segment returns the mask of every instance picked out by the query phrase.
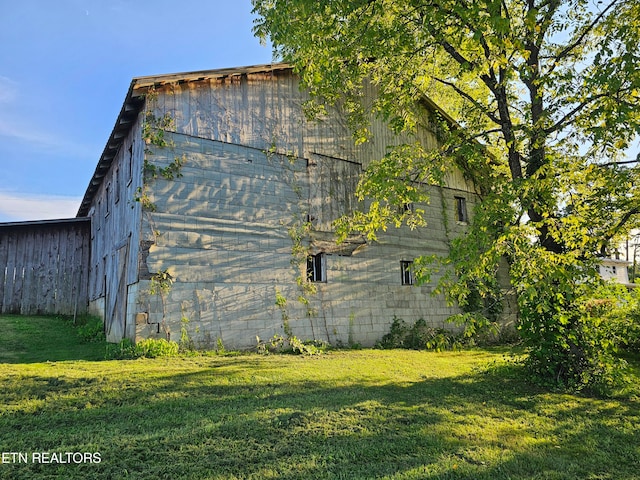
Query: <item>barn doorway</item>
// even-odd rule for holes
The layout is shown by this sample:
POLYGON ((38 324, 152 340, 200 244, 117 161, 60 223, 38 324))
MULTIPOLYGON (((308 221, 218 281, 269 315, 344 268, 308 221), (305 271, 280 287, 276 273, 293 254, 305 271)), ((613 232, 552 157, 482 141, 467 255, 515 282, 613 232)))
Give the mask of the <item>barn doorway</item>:
POLYGON ((125 243, 111 254, 107 259, 106 273, 106 288, 105 331, 107 342, 118 342, 123 339, 126 331, 127 301, 127 267, 129 252, 129 238, 125 243))

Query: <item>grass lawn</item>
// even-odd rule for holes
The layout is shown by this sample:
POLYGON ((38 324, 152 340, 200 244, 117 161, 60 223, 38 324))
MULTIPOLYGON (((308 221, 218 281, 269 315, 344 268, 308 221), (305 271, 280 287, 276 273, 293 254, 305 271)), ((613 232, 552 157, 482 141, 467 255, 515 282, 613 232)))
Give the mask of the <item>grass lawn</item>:
POLYGON ((97 362, 95 355, 105 345, 76 345, 68 338, 63 349, 52 329, 59 327, 55 319, 0 317, 4 338, 0 343, 0 444, 5 462, 0 465, 0 479, 309 479, 612 479, 640 479, 640 386, 618 399, 600 399, 549 393, 528 386, 518 379, 516 367, 504 366, 502 350, 479 350, 441 353, 392 350, 337 351, 318 357, 276 355, 208 356, 97 362), (65 457, 65 452, 99 452, 100 463, 45 463, 33 460, 41 451, 65 457), (22 463, 9 452, 24 453, 28 462, 22 463), (33 333, 34 351, 26 333, 14 333, 22 329, 33 333), (38 328, 20 327, 20 323, 40 322, 38 328))
POLYGON ((102 360, 105 356, 105 344, 79 342, 74 325, 71 321, 53 317, 38 316, 34 317, 26 317, 15 315, 0 316, 0 363, 26 363, 71 360, 102 360))

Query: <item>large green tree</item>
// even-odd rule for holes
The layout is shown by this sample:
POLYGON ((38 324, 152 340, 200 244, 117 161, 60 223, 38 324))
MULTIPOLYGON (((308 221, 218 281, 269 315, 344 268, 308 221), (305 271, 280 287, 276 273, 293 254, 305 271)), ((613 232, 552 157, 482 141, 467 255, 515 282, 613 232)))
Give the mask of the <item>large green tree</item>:
POLYGON ((429 198, 423 185, 439 181, 443 167, 452 159, 478 184, 480 200, 467 235, 453 243, 448 261, 454 274, 445 292, 464 306, 495 291, 495 273, 501 259, 507 259, 520 310, 520 329, 531 350, 529 365, 539 374, 566 385, 587 385, 603 377, 608 344, 591 305, 599 283, 596 271, 598 257, 612 252, 620 238, 639 222, 640 199, 637 162, 625 155, 640 132, 640 3, 635 0, 478 0, 253 0, 256 35, 272 42, 276 56, 293 64, 318 105, 339 104, 349 112, 356 141, 367 141, 367 120, 373 115, 383 116, 396 131, 415 132, 422 128, 434 128, 435 119, 424 107, 427 98, 439 103, 458 124, 443 120, 437 128, 444 142, 438 151, 424 151, 419 144, 401 146, 371 165, 361 181, 358 196, 370 199, 367 210, 351 216, 348 226, 371 237, 388 222, 420 224, 419 214, 399 214, 391 205, 429 198), (379 96, 371 105, 361 102, 364 87, 373 83, 379 96))

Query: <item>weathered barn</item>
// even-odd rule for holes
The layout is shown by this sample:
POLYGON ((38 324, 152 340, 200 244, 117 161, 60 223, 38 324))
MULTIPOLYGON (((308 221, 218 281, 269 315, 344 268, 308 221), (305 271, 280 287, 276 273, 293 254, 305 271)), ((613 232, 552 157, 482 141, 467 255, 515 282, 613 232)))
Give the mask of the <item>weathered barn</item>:
MULTIPOLYGON (((104 316, 108 341, 161 337, 178 340, 185 334, 199 346, 215 345, 219 340, 228 348, 255 347, 257 337, 268 339, 279 333, 343 344, 353 342, 371 346, 387 332, 395 315, 411 322, 420 318, 439 328, 457 309, 431 293, 434 285, 414 286, 411 263, 418 255, 447 253, 448 240, 464 229, 474 199, 473 188, 452 165, 444 187, 431 187, 431 204, 423 205, 429 224, 425 229, 391 228, 374 242, 356 238, 338 246, 335 242, 331 222, 356 207, 354 193, 358 179, 371 160, 383 157, 389 146, 404 142, 379 120, 372 123, 373 141, 356 146, 344 116, 334 111, 321 120, 307 121, 302 107, 309 97, 299 88, 298 79, 287 64, 270 65, 134 78, 81 205, 77 217, 90 219, 90 253, 86 302, 91 312, 104 316)), ((435 133, 425 129, 418 140, 428 147, 438 145, 435 133)))
MULTIPOLYGON (((356 147, 344 117, 334 111, 321 121, 307 121, 302 108, 308 98, 289 65, 271 65, 135 78, 77 215, 91 217, 90 308, 104 316, 108 340, 157 336, 178 340, 185 332, 196 344, 211 345, 220 340, 229 348, 254 347, 257 336, 264 339, 287 332, 300 338, 371 345, 387 332, 394 315, 410 321, 423 318, 435 326, 443 326, 446 318, 457 310, 431 294, 432 286, 413 286, 410 262, 419 255, 446 252, 448 236, 465 227, 467 203, 473 202, 472 188, 454 168, 445 187, 433 187, 431 204, 426 206, 429 227, 412 231, 405 228, 387 231, 375 242, 355 241, 335 245, 331 222, 355 207, 354 189, 362 171, 372 159, 381 158, 388 147, 401 141, 382 122, 373 122, 373 141, 356 147)), ((425 131, 419 141, 436 146, 435 133, 425 131)))

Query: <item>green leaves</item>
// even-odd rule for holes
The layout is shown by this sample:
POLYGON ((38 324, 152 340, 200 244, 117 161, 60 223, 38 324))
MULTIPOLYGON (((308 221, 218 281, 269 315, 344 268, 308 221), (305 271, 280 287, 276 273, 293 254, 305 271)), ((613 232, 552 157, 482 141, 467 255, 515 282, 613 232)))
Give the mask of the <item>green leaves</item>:
POLYGON ((344 240, 350 233, 356 232, 364 235, 370 240, 375 240, 377 231, 386 231, 388 224, 399 228, 403 223, 412 228, 425 226, 424 211, 419 208, 415 208, 414 204, 424 204, 429 203, 428 185, 441 184, 446 170, 442 156, 436 151, 427 152, 419 143, 409 145, 401 145, 390 149, 388 153, 383 159, 373 162, 360 179, 356 193, 357 199, 366 204, 366 211, 357 211, 350 215, 340 219, 335 223, 340 240, 344 240))

